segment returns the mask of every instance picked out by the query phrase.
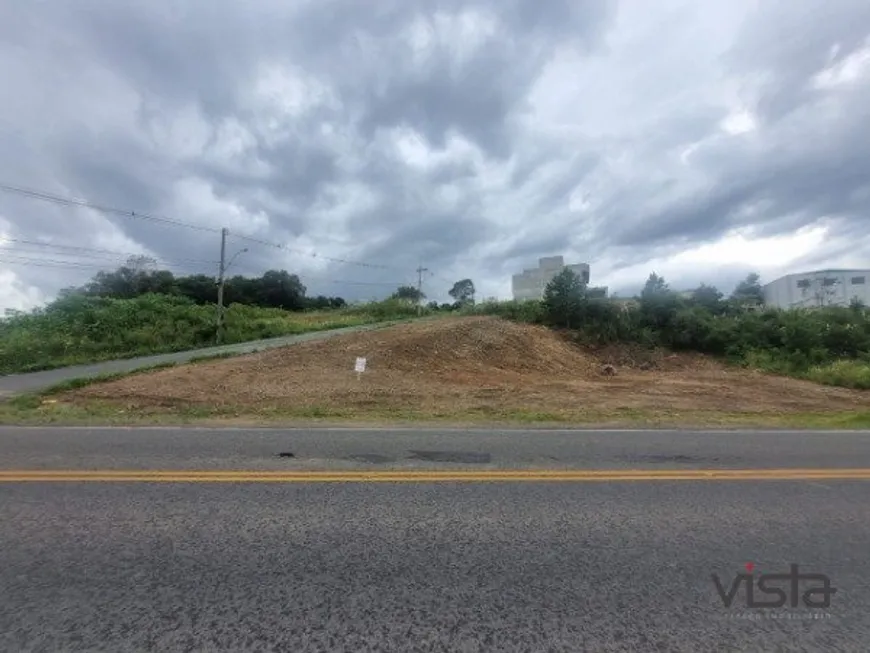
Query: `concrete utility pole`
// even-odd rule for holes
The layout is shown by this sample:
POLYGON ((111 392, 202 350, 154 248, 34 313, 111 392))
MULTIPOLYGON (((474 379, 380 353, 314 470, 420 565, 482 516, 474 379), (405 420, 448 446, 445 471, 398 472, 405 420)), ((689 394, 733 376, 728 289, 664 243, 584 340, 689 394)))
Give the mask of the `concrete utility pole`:
POLYGON ((228 228, 222 228, 221 233, 221 253, 220 257, 218 281, 217 302, 216 335, 217 344, 221 344, 223 327, 223 310, 225 281, 226 263, 226 241, 228 233, 228 228))
POLYGON ((429 270, 421 266, 417 268, 418 276, 418 316, 422 315, 422 278, 423 272, 427 272, 429 270))
POLYGON ((227 228, 222 228, 221 233, 221 255, 220 259, 218 280, 216 334, 217 345, 221 343, 223 335, 224 323, 224 296, 226 276, 227 271, 236 257, 249 250, 245 247, 237 252, 227 261, 226 256, 226 240, 229 232, 227 228))

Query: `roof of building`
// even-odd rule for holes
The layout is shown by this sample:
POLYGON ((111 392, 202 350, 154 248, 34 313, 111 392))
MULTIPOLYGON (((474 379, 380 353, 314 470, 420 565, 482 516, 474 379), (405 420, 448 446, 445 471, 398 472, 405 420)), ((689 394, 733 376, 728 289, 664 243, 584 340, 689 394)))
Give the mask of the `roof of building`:
POLYGON ((808 276, 828 274, 852 274, 857 273, 866 274, 870 274, 870 268, 857 268, 853 269, 819 269, 807 271, 791 273, 786 275, 783 275, 763 285, 769 285, 782 279, 800 276, 808 276))

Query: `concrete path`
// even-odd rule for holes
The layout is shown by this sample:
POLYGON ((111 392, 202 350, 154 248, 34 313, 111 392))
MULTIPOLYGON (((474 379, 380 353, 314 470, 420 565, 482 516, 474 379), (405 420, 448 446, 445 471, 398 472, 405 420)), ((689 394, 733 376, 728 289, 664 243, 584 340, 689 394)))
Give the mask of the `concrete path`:
POLYGON ((89 378, 106 374, 134 371, 164 363, 183 363, 199 357, 230 353, 242 354, 304 342, 324 339, 350 333, 384 328, 398 323, 390 322, 328 330, 255 341, 163 354, 68 367, 30 373, 0 376, 0 398, 43 390, 67 380, 82 378, 89 378))

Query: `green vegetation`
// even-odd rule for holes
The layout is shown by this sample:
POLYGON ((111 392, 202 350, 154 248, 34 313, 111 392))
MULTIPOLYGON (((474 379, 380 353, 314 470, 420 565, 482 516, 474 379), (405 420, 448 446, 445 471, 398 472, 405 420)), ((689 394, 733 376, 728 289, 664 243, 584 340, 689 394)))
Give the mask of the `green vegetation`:
MULTIPOLYGON (((430 302, 421 312, 425 315, 437 313, 486 314, 570 331, 588 345, 621 342, 710 354, 742 366, 854 389, 870 389, 870 310, 860 305, 785 311, 765 308, 758 274, 749 275, 727 299, 713 286, 702 284, 687 297, 670 289, 664 278, 652 273, 640 295, 627 302, 601 296, 568 268, 549 283, 543 301, 474 302, 475 286, 471 279, 458 280, 448 292, 455 303, 430 302)), ((107 360, 201 348, 215 344, 216 329, 215 282, 207 276, 174 277, 170 271, 148 270, 148 261, 134 261, 114 272, 101 272, 82 288, 66 289, 55 302, 29 313, 11 312, 0 324, 0 374, 10 374, 107 360)), ((310 297, 296 275, 273 269, 259 278, 233 277, 226 282, 223 345, 274 337, 416 317, 424 294, 412 286, 401 286, 388 300, 350 306, 343 298, 310 297)))
MULTIPOLYGON (((199 304, 187 297, 150 293, 128 299, 122 299, 69 294, 43 308, 27 313, 15 313, 0 321, 0 374, 18 373, 107 360, 201 348, 215 344, 216 305, 199 304)), ((339 308, 290 312, 281 309, 232 304, 225 312, 225 330, 222 345, 281 336, 416 317, 416 306, 403 301, 389 300, 339 308)))
POLYGON ((454 300, 458 307, 466 306, 474 303, 474 298, 476 290, 473 281, 467 278, 456 282, 448 293, 454 300))
POLYGON ((581 280, 568 268, 548 284, 543 301, 511 302, 487 302, 465 309, 466 313, 491 314, 515 320, 575 331, 579 339, 589 344, 628 342, 680 351, 695 351, 720 357, 739 365, 827 384, 860 389, 870 389, 870 310, 858 303, 848 307, 831 306, 790 311, 762 308, 762 295, 758 275, 749 275, 728 299, 712 286, 702 285, 686 298, 672 291, 662 277, 652 273, 639 297, 628 303, 590 296, 581 280))
POLYGON ((475 291, 469 279, 456 285, 457 304, 434 304, 418 310, 417 303, 425 297, 417 288, 402 285, 389 299, 352 306, 342 297, 309 296, 299 277, 284 270, 271 270, 257 278, 235 276, 225 280, 222 331, 217 343, 217 281, 208 275, 175 276, 171 271, 155 269, 155 261, 146 257, 134 257, 115 271, 100 271, 86 285, 64 289, 55 302, 30 312, 9 311, 0 322, 0 374, 21 373, 87 363, 195 349, 219 344, 223 345, 338 328, 405 319, 437 312, 452 312, 475 291))
POLYGON ((280 410, 219 405, 181 405, 130 409, 119 403, 106 400, 90 400, 85 403, 69 402, 53 397, 60 389, 52 392, 14 397, 0 404, 0 423, 30 425, 160 425, 225 425, 230 419, 236 426, 293 425, 308 423, 321 425, 354 423, 371 425, 430 424, 434 426, 515 425, 526 428, 558 426, 676 428, 788 428, 861 429, 870 428, 870 411, 840 411, 772 413, 705 411, 642 410, 634 409, 599 410, 593 406, 560 411, 545 411, 510 408, 491 408, 468 410, 453 410, 449 408, 393 407, 374 408, 361 413, 353 408, 330 405, 297 406, 280 410))
MULTIPOLYGON (((175 367, 179 364, 175 362, 165 362, 144 367, 131 371, 115 372, 75 378, 60 382, 40 392, 13 397, 12 401, 24 406, 31 405, 34 401, 82 388, 99 383, 107 382, 139 374, 175 367)), ((209 358, 205 357, 189 362, 193 364, 209 358)))
MULTIPOLYGON (((189 299, 200 305, 214 304, 216 300, 216 279, 204 274, 177 276, 168 270, 154 269, 155 261, 146 257, 132 257, 127 264, 114 271, 101 271, 82 287, 67 288, 61 292, 61 297, 79 296, 119 299, 131 299, 150 294, 175 296, 189 299)), ((321 296, 308 297, 304 286, 298 276, 283 270, 269 270, 260 277, 234 276, 226 279, 224 291, 225 303, 290 310, 342 308, 348 303, 342 298, 321 296)))
POLYGON ((413 302, 418 302, 425 299, 425 294, 419 289, 415 287, 407 285, 404 285, 399 287, 391 297, 394 300, 403 300, 413 302))

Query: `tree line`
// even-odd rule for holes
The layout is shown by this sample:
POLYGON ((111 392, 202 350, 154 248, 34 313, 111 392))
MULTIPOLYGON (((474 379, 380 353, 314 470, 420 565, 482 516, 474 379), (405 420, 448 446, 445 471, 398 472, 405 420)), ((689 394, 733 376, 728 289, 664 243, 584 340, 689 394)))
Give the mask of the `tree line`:
POLYGON ((583 281, 568 268, 548 283, 542 301, 510 302, 482 307, 482 311, 571 331, 588 344, 624 342, 676 350, 690 350, 726 358, 734 362, 785 374, 804 375, 821 366, 838 365, 844 361, 854 361, 852 378, 841 380, 837 384, 870 388, 870 311, 858 301, 846 306, 831 306, 808 309, 787 310, 765 307, 758 274, 750 275, 727 297, 713 286, 703 284, 687 295, 673 291, 663 277, 651 273, 640 295, 625 303, 590 296, 583 281))
MULTIPOLYGON (((178 276, 167 270, 144 269, 133 265, 125 265, 113 271, 100 271, 85 286, 63 289, 61 297, 73 295, 119 299, 131 299, 149 294, 186 297, 199 305, 216 303, 217 294, 217 280, 212 276, 200 274, 178 276)), ((307 296, 307 289, 298 276, 283 270, 269 270, 259 277, 248 277, 237 275, 226 279, 224 289, 224 305, 238 304, 295 311, 310 309, 340 308, 346 306, 346 300, 340 297, 307 296)))
MULTIPOLYGON (((430 301, 427 305, 428 309, 434 311, 446 311, 457 310, 474 304, 476 290, 473 282, 470 278, 465 278, 454 283, 448 293, 454 301, 450 303, 446 302, 440 304, 436 301, 430 301)), ((403 300, 416 303, 421 302, 426 299, 426 294, 419 288, 407 285, 401 286, 391 295, 391 299, 403 300)))
MULTIPOLYGON (((83 286, 66 288, 60 292, 60 299, 74 295, 115 299, 131 299, 150 294, 185 297, 200 305, 216 303, 217 297, 217 278, 205 274, 177 275, 168 270, 153 269, 153 260, 145 257, 131 257, 126 264, 113 271, 100 271, 83 286)), ((307 296, 307 289, 298 276, 285 270, 269 270, 259 277, 247 277, 240 275, 227 278, 224 283, 224 305, 238 304, 295 311, 310 309, 343 308, 348 302, 340 296, 307 296)), ((475 286, 470 278, 455 282, 448 294, 454 299, 453 303, 428 302, 429 310, 455 310, 474 303, 475 286)), ((402 285, 389 298, 415 303, 422 302, 427 295, 414 286, 402 285)))

